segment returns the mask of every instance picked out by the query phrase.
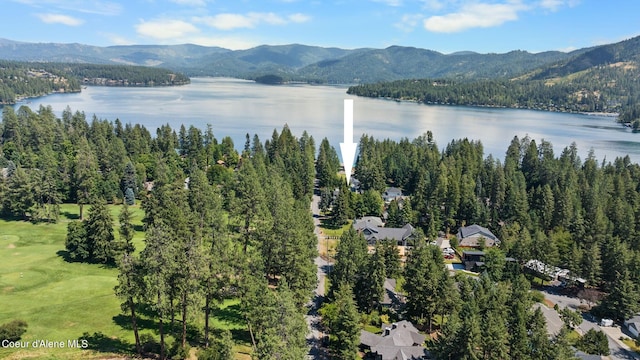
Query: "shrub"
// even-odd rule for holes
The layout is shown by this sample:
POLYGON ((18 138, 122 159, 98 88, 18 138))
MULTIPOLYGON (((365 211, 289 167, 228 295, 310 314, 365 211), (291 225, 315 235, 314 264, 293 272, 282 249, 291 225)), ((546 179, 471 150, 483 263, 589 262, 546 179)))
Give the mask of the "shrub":
POLYGON ((601 355, 609 355, 609 347, 607 337, 602 331, 596 331, 593 329, 591 329, 577 342, 576 347, 581 350, 588 354, 601 355))
POLYGON ((0 325, 0 341, 7 340, 13 342, 20 340, 21 336, 26 332, 28 326, 26 322, 22 320, 13 320, 13 321, 0 325))
POLYGON ((531 296, 531 299, 535 302, 543 303, 545 298, 543 293, 539 291, 535 290, 534 290, 530 292, 531 296))

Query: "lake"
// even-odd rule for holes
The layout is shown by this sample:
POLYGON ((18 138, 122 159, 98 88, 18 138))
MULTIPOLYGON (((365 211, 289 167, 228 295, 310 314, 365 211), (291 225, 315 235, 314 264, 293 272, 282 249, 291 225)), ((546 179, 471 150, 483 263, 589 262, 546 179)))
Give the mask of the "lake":
POLYGON ((443 148, 453 139, 467 138, 482 141, 486 155, 491 154, 496 158, 502 159, 513 136, 530 136, 539 144, 541 138, 551 142, 557 155, 574 141, 583 159, 592 148, 599 162, 605 157, 609 160, 628 154, 634 162, 640 162, 640 136, 621 126, 611 117, 526 110, 428 105, 355 97, 346 94, 346 87, 332 86, 290 85, 270 86, 242 80, 221 78, 193 78, 191 84, 176 87, 134 88, 108 87, 89 87, 76 94, 58 94, 22 101, 16 106, 27 105, 36 110, 41 105, 50 105, 58 116, 67 105, 74 111, 85 111, 89 120, 93 114, 100 118, 112 120, 118 118, 124 123, 141 123, 154 134, 157 127, 168 122, 177 131, 181 124, 196 126, 204 130, 208 123, 212 125, 216 137, 230 136, 239 150, 243 147, 246 133, 257 134, 263 142, 270 137, 274 128, 280 131, 286 123, 297 137, 305 130, 316 139, 317 145, 325 136, 338 151, 343 137, 343 98, 354 98, 354 141, 366 133, 379 139, 388 138, 399 140, 404 137, 412 139, 431 129, 439 147, 443 148))

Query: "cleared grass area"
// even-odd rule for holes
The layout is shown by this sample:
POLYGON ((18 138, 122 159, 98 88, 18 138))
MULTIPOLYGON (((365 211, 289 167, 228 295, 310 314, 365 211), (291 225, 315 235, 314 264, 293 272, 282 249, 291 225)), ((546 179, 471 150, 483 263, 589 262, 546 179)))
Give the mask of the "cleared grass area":
MULTIPOLYGON (((0 219, 0 324, 19 319, 26 321, 29 326, 21 341, 32 342, 38 340, 64 342, 65 348, 40 348, 10 349, 0 347, 0 359, 116 359, 125 358, 127 353, 133 350, 134 340, 128 317, 121 314, 120 303, 113 292, 117 281, 117 269, 99 264, 73 263, 64 261, 66 229, 69 222, 79 220, 79 207, 73 204, 61 205, 61 216, 57 224, 34 224, 29 222, 0 219), (85 333, 89 334, 89 347, 93 350, 84 350, 67 347, 67 340, 78 340, 85 333)), ((219 329, 229 329, 238 345, 239 359, 247 359, 241 354, 249 352, 245 325, 240 313, 239 300, 226 300, 213 312, 212 327, 219 329)), ((143 211, 137 206, 132 206, 133 220, 136 231, 134 238, 137 253, 144 248, 142 225, 143 211)), ((142 317, 139 322, 142 334, 148 334, 157 338, 156 320, 142 317)), ((114 233, 118 239, 118 216, 121 206, 108 206, 114 218, 114 233)))
POLYGON ((352 225, 352 220, 348 220, 348 223, 340 227, 336 227, 327 223, 329 222, 323 220, 320 226, 322 233, 327 236, 332 237, 340 237, 344 231, 348 230, 352 225))
POLYGON ((640 346, 637 345, 635 340, 628 338, 626 338, 622 340, 623 343, 630 347, 630 349, 638 354, 640 354, 640 346))

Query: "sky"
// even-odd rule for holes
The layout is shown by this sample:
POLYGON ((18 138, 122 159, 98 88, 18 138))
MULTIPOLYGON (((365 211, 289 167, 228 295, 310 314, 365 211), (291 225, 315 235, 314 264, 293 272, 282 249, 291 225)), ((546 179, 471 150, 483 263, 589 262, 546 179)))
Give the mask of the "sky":
POLYGON ((295 43, 327 47, 354 48, 384 48, 392 45, 411 46, 449 53, 460 51, 473 51, 481 53, 502 53, 514 50, 537 52, 552 50, 566 51, 620 41, 640 34, 640 1, 634 0, 332 0, 325 1, 313 0, 133 0, 121 1, 99 0, 2 0, 2 21, 0 25, 0 38, 29 42, 77 43, 100 46, 142 44, 181 44, 188 43, 232 49, 245 49, 264 44, 275 45, 295 43))

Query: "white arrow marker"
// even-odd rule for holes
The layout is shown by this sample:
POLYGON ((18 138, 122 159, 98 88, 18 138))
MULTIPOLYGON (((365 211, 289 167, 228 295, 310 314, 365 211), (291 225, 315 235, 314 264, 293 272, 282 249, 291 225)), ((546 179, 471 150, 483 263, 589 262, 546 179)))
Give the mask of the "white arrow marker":
POLYGON ((353 142, 353 99, 344 99, 344 139, 340 146, 345 172, 347 184, 349 185, 356 151, 357 144, 353 142))

